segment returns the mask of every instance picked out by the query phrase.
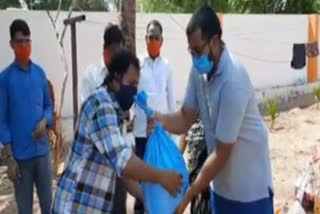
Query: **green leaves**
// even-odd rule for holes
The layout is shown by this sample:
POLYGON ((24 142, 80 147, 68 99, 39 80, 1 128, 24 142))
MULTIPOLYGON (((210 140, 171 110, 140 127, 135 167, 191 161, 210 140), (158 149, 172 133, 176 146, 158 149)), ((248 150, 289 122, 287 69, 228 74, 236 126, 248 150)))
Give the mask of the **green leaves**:
POLYGON ((0 0, 0 9, 5 9, 11 7, 18 7, 19 9, 20 5, 19 0, 0 0))
POLYGON ((317 87, 313 90, 313 94, 315 99, 317 103, 317 109, 319 109, 320 95, 320 87, 317 87))
POLYGON ((273 130, 274 126, 275 121, 279 114, 278 113, 278 104, 276 99, 267 99, 266 102, 266 106, 269 114, 271 118, 271 127, 273 130))
MULTIPOLYGON (((105 0, 78 0, 77 6, 79 6, 75 8, 87 11, 105 11, 107 10, 107 6, 104 1, 105 0)), ((38 10, 57 10, 59 2, 59 0, 29 0, 25 2, 28 4, 28 8, 30 9, 30 8, 38 10)), ((0 0, 0 9, 5 9, 9 7, 18 7, 19 9, 20 5, 19 0, 0 0)), ((70 5, 71 5, 72 0, 63 0, 62 2, 61 9, 64 10, 68 10, 70 5)))
POLYGON ((320 12, 320 0, 140 0, 141 5, 143 10, 147 12, 162 12, 185 13, 193 13, 196 9, 205 4, 206 4, 214 8, 219 12, 236 13, 313 13, 320 12))
POLYGON ((318 87, 313 90, 313 94, 316 100, 319 101, 320 101, 320 87, 318 87))
POLYGON ((143 11, 148 12, 163 12, 184 13, 192 13, 201 6, 206 4, 214 8, 218 11, 231 11, 230 7, 229 0, 140 0, 140 2, 142 6, 143 11))

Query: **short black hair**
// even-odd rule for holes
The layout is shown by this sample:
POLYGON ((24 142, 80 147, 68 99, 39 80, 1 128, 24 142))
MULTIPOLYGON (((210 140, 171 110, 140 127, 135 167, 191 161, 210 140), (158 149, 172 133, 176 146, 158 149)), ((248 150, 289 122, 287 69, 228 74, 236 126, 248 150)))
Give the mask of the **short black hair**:
POLYGON ((10 34, 11 40, 15 38, 16 33, 20 32, 24 35, 26 36, 30 36, 30 30, 28 25, 25 20, 20 19, 16 19, 11 23, 10 28, 10 34))
POLYGON ((123 34, 118 25, 116 25, 109 23, 105 29, 104 32, 104 37, 103 35, 104 41, 104 46, 105 48, 109 46, 114 43, 120 44, 124 44, 125 42, 125 40, 123 34))
POLYGON ((197 10, 192 16, 189 22, 187 27, 186 32, 188 36, 194 32, 198 29, 200 29, 203 37, 203 39, 210 40, 214 35, 218 35, 220 39, 222 35, 222 31, 220 22, 218 17, 216 13, 211 7, 207 6, 203 6, 197 10))
POLYGON ((163 29, 161 23, 157 20, 153 20, 149 22, 146 29, 147 34, 150 27, 151 26, 153 25, 154 26, 159 28, 161 35, 163 31, 163 29))
POLYGON ((129 50, 125 48, 122 48, 114 54, 111 59, 110 65, 108 67, 108 74, 105 79, 103 85, 104 85, 113 80, 117 73, 118 74, 121 76, 124 75, 127 71, 130 65, 132 65, 139 70, 140 70, 140 65, 139 60, 136 56, 135 54, 134 54, 129 50))

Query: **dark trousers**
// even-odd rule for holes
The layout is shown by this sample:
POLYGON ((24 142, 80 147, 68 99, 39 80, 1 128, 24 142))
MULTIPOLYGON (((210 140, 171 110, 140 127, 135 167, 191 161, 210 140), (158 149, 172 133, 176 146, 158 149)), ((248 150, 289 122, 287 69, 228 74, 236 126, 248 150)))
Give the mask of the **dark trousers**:
MULTIPOLYGON (((146 145, 148 138, 136 138, 135 141, 135 151, 137 156, 143 160, 145 152, 146 146, 146 145)), ((134 213, 137 214, 144 214, 145 211, 144 208, 143 202, 136 200, 135 202, 134 209, 134 213)))
POLYGON ((52 182, 51 159, 50 154, 43 156, 39 157, 29 160, 21 161, 17 161, 21 177, 18 182, 14 184, 15 194, 16 201, 19 214, 33 214, 33 195, 34 185, 36 186, 37 194, 39 199, 41 212, 43 214, 48 214, 51 212, 52 194, 52 182))
POLYGON ((113 201, 113 205, 112 214, 126 214, 126 207, 127 191, 125 186, 123 182, 120 178, 117 178, 116 183, 115 193, 113 201))

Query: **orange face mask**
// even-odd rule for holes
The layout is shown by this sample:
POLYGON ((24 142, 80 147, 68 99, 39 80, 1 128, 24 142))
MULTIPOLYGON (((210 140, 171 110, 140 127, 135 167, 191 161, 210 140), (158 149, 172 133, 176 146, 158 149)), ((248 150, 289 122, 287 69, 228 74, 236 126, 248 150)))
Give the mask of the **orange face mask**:
POLYGON ((149 55, 152 57, 158 57, 160 54, 161 42, 159 41, 148 41, 147 46, 149 55))
POLYGON ((26 44, 24 45, 17 45, 14 47, 14 51, 16 59, 21 62, 27 64, 29 62, 31 54, 31 46, 30 44, 26 44))
POLYGON ((108 66, 110 64, 111 58, 110 53, 108 49, 105 49, 103 53, 105 65, 108 66))

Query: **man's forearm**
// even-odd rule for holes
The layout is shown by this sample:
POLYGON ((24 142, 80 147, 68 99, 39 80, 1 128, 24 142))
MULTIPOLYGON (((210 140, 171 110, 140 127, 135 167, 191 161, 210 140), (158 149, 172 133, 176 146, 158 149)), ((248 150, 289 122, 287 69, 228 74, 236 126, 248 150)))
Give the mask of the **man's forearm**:
POLYGON ((138 182, 130 179, 122 179, 124 183, 126 186, 128 192, 133 196, 141 201, 143 201, 143 192, 138 182))
POLYGON ((203 190, 209 186, 209 184, 223 168, 228 160, 231 154, 233 144, 221 144, 219 143, 217 147, 217 156, 213 153, 210 155, 204 164, 197 177, 193 184, 191 185, 189 193, 191 198, 195 197, 197 195, 203 191, 203 190))
POLYGON ((179 148, 182 154, 184 153, 187 145, 186 137, 185 133, 184 135, 181 135, 179 141, 179 148))
POLYGON ((161 183, 161 170, 155 169, 146 164, 140 159, 135 155, 133 154, 129 161, 128 162, 123 172, 123 177, 128 179, 132 179, 138 181, 142 181, 154 183, 161 183))
POLYGON ((165 129, 171 133, 178 135, 185 134, 189 129, 196 118, 196 112, 187 112, 182 109, 177 112, 169 114, 156 113, 155 116, 159 121, 165 129))
POLYGON ((3 148, 2 152, 3 158, 4 156, 5 165, 8 165, 9 162, 13 160, 14 160, 14 158, 12 152, 11 145, 9 144, 7 145, 3 148))

